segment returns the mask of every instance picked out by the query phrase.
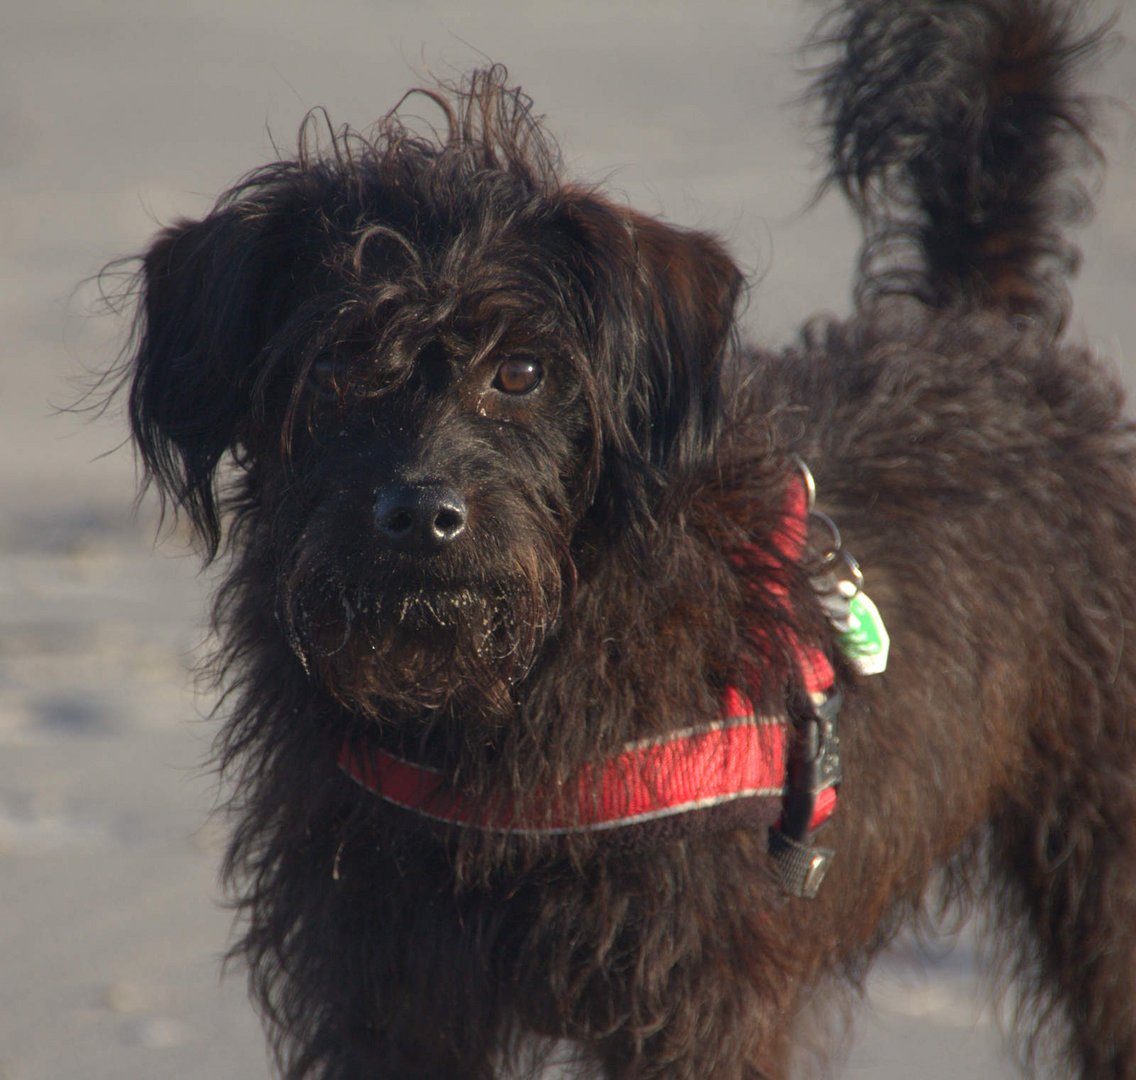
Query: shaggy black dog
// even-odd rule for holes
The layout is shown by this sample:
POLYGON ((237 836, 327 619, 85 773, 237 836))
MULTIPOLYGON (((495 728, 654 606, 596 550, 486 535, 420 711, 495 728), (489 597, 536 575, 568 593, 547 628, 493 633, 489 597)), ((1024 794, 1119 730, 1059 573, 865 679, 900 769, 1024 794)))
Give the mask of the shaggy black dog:
POLYGON ((216 610, 226 719, 218 756, 234 790, 235 831, 225 869, 242 913, 238 946, 287 1077, 488 1078, 518 1066, 531 1034, 574 1040, 582 1064, 615 1078, 786 1078, 800 1053, 802 1016, 841 985, 856 985, 883 944, 943 899, 992 898, 995 955, 1020 978, 1021 1034, 1081 1077, 1136 1077, 1136 696, 1133 449, 1117 386, 1085 349, 1059 343, 1074 252, 1058 233, 1083 202, 1065 167, 1092 159, 1086 110, 1070 76, 1096 39, 1056 0, 845 0, 823 27, 831 54, 817 84, 832 136, 832 175, 864 215, 867 240, 854 317, 813 324, 782 354, 743 350, 733 340, 742 276, 718 240, 656 221, 558 176, 553 148, 500 68, 479 72, 458 90, 424 92, 444 117, 442 136, 417 135, 392 113, 369 138, 345 131, 250 174, 203 219, 166 228, 142 259, 137 333, 128 363, 132 428, 150 480, 194 522, 208 556, 232 554, 216 610), (893 642, 887 646, 852 553, 893 642))

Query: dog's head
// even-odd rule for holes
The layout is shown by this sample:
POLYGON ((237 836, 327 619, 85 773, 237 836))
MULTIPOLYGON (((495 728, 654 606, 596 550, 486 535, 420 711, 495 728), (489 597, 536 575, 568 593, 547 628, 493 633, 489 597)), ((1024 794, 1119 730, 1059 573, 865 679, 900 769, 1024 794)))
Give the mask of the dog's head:
POLYGON ((251 562, 294 652, 335 695, 356 709, 430 709, 471 688, 490 699, 523 677, 585 564, 614 537, 647 525, 660 484, 712 452, 720 408, 720 370, 742 277, 712 238, 663 225, 558 179, 554 152, 519 92, 505 88, 503 71, 492 68, 452 94, 425 92, 447 121, 442 138, 416 136, 392 113, 371 137, 339 132, 320 150, 308 124, 298 157, 258 169, 222 197, 207 218, 166 228, 144 257, 129 406, 134 434, 150 479, 190 516, 210 556, 217 552, 228 508, 240 559, 251 562), (218 479, 226 458, 238 466, 232 480, 218 479))

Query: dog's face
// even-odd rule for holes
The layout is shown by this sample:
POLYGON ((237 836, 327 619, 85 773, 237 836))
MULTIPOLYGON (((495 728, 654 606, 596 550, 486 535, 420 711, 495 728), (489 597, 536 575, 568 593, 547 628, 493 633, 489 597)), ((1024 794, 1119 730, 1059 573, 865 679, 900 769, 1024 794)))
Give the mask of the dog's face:
POLYGON ((272 540, 282 621, 299 656, 354 709, 379 701, 412 709, 438 708, 454 695, 492 697, 521 678, 558 610, 571 566, 570 538, 596 487, 595 405, 579 330, 537 278, 540 266, 526 266, 510 237, 497 253, 492 247, 453 263, 454 280, 431 280, 437 270, 414 265, 430 253, 419 237, 369 239, 372 249, 389 243, 394 250, 373 252, 366 289, 395 295, 376 312, 365 312, 360 325, 337 331, 330 345, 295 374, 284 424, 292 440, 284 462, 274 455, 257 490, 275 514, 272 540))
POLYGON ((670 228, 558 181, 526 104, 494 71, 480 75, 454 105, 439 97, 451 130, 440 143, 412 137, 392 117, 373 141, 340 135, 324 156, 310 152, 259 170, 227 194, 207 218, 165 231, 145 256, 131 404, 134 433, 151 477, 191 516, 212 555, 217 549, 225 505, 214 474, 227 455, 241 466, 232 501, 239 556, 300 661, 342 704, 368 714, 433 710, 473 696, 490 708, 505 709, 590 564, 615 538, 648 526, 654 494, 670 475, 711 453, 719 409, 719 372, 741 279, 732 262, 709 237, 670 228))

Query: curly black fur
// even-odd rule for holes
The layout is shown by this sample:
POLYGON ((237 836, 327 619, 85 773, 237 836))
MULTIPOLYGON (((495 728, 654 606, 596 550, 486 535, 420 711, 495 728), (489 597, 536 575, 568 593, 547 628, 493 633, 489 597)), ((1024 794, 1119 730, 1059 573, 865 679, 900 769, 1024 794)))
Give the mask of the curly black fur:
POLYGON ((528 1033, 569 1038, 610 1077, 787 1078, 794 1056, 794 1020, 837 980, 857 983, 878 948, 931 904, 945 872, 959 897, 995 897, 995 938, 1022 978, 1023 1036, 1057 1032, 1071 1074, 1136 1079, 1136 729, 1129 719, 1136 665, 1127 643, 1136 610, 1134 444, 1115 383, 1084 349, 1058 343, 1071 250, 1059 231, 1065 164, 1089 154, 1087 110, 1069 84, 1092 39, 1052 0, 847 0, 825 30, 840 51, 817 82, 833 133, 834 173, 866 216, 866 274, 851 321, 815 323, 782 355, 740 349, 733 336, 742 276, 716 239, 660 223, 559 178, 555 149, 498 67, 449 92, 427 91, 446 122, 442 135, 417 136, 392 112, 371 136, 304 129, 299 156, 250 173, 203 219, 167 228, 144 256, 129 400, 135 438, 151 481, 193 520, 209 558, 225 545, 233 562, 216 607, 226 722, 218 747, 237 822, 225 869, 241 912, 241 955, 285 1076, 490 1078, 517 1061, 528 1033), (794 640, 820 641, 833 657, 846 700, 842 799, 824 840, 838 855, 816 901, 789 899, 777 888, 762 827, 640 838, 582 832, 551 839, 425 828, 348 780, 335 763, 345 737, 416 755, 485 807, 532 799, 627 743, 714 716, 727 684, 774 708, 798 696, 794 640), (861 679, 843 663, 803 566, 786 558, 776 537, 795 454, 813 466, 823 503, 864 565, 895 644, 886 675, 861 679))
POLYGON ((1088 213, 1087 194, 1064 166, 1096 158, 1088 136, 1090 104, 1070 86, 1078 65, 1100 45, 1106 30, 1077 34, 1078 5, 1039 0, 959 0, 950 4, 909 3, 905 0, 862 0, 840 6, 818 29, 817 43, 841 53, 816 82, 831 134, 832 175, 865 218, 871 241, 865 247, 858 290, 862 303, 870 293, 912 294, 937 307, 962 294, 985 307, 1021 312, 1060 327, 1066 314, 1065 278, 1076 269, 1078 254, 1058 230, 1088 213))

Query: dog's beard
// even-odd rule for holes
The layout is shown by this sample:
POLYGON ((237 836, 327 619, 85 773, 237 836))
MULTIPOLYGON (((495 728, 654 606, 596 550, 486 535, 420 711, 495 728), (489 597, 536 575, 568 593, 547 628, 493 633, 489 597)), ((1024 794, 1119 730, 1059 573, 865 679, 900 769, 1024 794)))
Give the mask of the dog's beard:
POLYGON ((493 580, 455 581, 440 575, 415 574, 406 567, 382 567, 364 574, 323 564, 312 553, 302 553, 279 585, 280 613, 291 647, 312 676, 349 709, 377 719, 461 707, 489 715, 507 712, 512 702, 512 687, 524 678, 556 617, 561 595, 561 574, 555 565, 531 552, 493 580))

